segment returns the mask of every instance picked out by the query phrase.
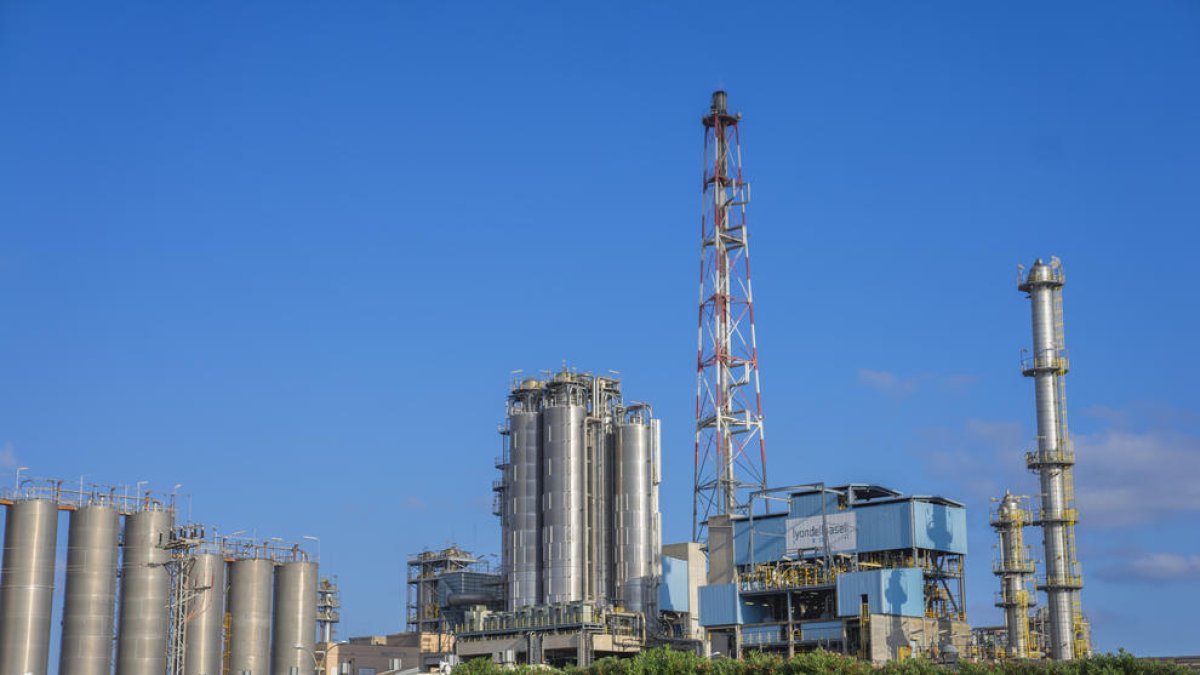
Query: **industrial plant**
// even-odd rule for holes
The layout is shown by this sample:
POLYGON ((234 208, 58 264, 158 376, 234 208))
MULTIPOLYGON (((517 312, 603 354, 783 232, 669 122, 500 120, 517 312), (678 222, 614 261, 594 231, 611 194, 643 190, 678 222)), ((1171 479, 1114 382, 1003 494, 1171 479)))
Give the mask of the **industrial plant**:
POLYGON ((177 525, 176 495, 122 487, 17 477, 17 485, 0 499, 7 508, 4 536, 3 574, 0 578, 0 673, 47 675, 50 649, 59 512, 70 513, 59 663, 59 675, 217 675, 224 673, 275 675, 314 674, 317 627, 339 621, 336 611, 318 614, 318 565, 299 544, 222 535, 196 524, 177 525))
POLYGON ((604 656, 625 657, 658 645, 726 659, 764 651, 788 656, 821 648, 877 663, 919 657, 945 663, 984 659, 1074 659, 1090 655, 1090 631, 1081 603, 1082 578, 1075 545, 1074 454, 1067 430, 1062 294, 1065 279, 1059 259, 1037 260, 1017 284, 1032 302, 1033 346, 1020 371, 1034 382, 1038 446, 1025 460, 1038 479, 1034 501, 1034 485, 1009 487, 988 519, 1000 542, 994 572, 1004 625, 971 629, 965 605, 968 507, 951 495, 909 494, 871 482, 827 485, 808 476, 769 476, 749 259, 748 186, 741 167, 740 114, 730 112, 726 92, 716 91, 701 122, 704 135, 694 447, 666 449, 666 453, 693 453, 691 540, 663 543, 659 494, 663 464, 660 423, 649 401, 627 397, 620 377, 567 368, 512 380, 503 397, 500 453, 481 456, 499 471, 492 487, 499 562, 453 544, 421 550, 406 560, 406 632, 335 640, 332 627, 340 618, 337 588, 301 545, 240 538, 190 523, 178 525, 175 495, 26 478, 0 502, 7 506, 0 598, 0 675, 48 675, 58 513, 70 513, 59 674, 64 675, 361 675, 441 669, 478 657, 504 664, 587 665, 604 656), (1025 540, 1027 527, 1041 528, 1043 558, 1035 561, 1025 540))

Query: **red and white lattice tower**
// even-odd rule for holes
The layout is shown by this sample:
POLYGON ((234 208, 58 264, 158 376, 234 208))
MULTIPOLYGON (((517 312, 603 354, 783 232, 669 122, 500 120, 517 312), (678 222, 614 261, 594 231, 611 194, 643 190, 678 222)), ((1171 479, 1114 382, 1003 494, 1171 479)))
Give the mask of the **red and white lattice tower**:
POLYGON ((710 113, 702 119, 705 130, 705 160, 701 225, 702 241, 700 267, 699 342, 698 348, 693 539, 699 541, 707 540, 705 523, 711 516, 733 514, 745 505, 738 498, 747 490, 767 487, 763 422, 750 276, 746 209, 749 193, 741 168, 738 124, 741 116, 728 113, 726 92, 718 91, 713 93, 710 113))

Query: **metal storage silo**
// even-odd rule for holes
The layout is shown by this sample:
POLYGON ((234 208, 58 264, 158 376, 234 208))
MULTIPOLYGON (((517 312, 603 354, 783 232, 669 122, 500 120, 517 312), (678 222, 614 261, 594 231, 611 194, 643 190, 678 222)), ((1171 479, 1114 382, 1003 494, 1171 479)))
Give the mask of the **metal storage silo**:
POLYGON ((274 563, 266 559, 243 559, 234 561, 230 566, 230 576, 228 606, 231 617, 230 656, 230 674, 235 675, 246 673, 253 675, 267 675, 270 671, 272 606, 274 563))
POLYGON ((174 511, 159 509, 150 509, 128 515, 125 520, 121 573, 116 675, 162 675, 166 669, 170 580, 166 565, 169 561, 169 552, 162 547, 174 522, 174 511))
POLYGON ((315 631, 318 566, 315 562, 297 561, 285 563, 277 567, 275 574, 275 595, 272 639, 271 672, 275 675, 290 675, 294 667, 297 675, 314 675, 316 662, 315 650, 315 631))
POLYGON ((2 572, 0 576, 0 673, 46 675, 48 667, 58 514, 56 503, 49 500, 31 499, 18 501, 9 506, 6 518, 2 572))
POLYGON ((540 502, 542 477, 541 472, 541 427, 540 413, 533 409, 514 410, 510 419, 512 478, 510 522, 511 532, 505 532, 505 543, 512 546, 508 604, 510 609, 539 603, 541 592, 541 511, 540 502))
POLYGON ((188 608, 189 619, 185 628, 186 649, 184 661, 184 675, 221 675, 222 670, 225 585, 225 562, 222 556, 215 554, 197 554, 192 560, 188 574, 187 587, 194 594, 188 608))
POLYGON ((584 458, 584 441, 586 410, 582 405, 550 405, 543 410, 543 450, 544 454, 542 507, 543 517, 543 603, 552 604, 584 600, 586 542, 584 497, 586 488, 584 458))
POLYGON ((652 571, 652 517, 651 506, 652 478, 652 447, 650 427, 641 419, 634 418, 618 426, 614 468, 615 564, 619 597, 622 606, 629 611, 644 611, 646 590, 652 571))
POLYGON ((71 514, 68 539, 64 610, 59 667, 59 675, 111 675, 113 662, 112 648, 115 631, 115 621, 120 514, 116 508, 100 503, 80 507, 71 514))

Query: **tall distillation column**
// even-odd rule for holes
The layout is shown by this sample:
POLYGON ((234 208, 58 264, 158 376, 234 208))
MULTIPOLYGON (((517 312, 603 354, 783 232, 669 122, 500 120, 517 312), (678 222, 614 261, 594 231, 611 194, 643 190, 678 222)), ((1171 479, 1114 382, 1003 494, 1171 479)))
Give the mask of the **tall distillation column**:
POLYGON ((170 595, 171 591, 169 571, 170 553, 165 547, 174 521, 174 510, 150 503, 146 509, 127 515, 125 521, 121 573, 120 606, 117 642, 116 675, 162 675, 167 667, 170 595))
POLYGON ((1064 378, 1069 368, 1063 338, 1062 289, 1065 279, 1059 259, 1052 258, 1048 265, 1038 258, 1018 288, 1030 296, 1032 308, 1033 354, 1022 363, 1023 374, 1034 379, 1037 415, 1038 451, 1027 454, 1027 466, 1040 475, 1041 509, 1037 523, 1042 526, 1046 577, 1040 586, 1047 594, 1048 656, 1056 660, 1070 660, 1088 651, 1078 602, 1082 581, 1076 556, 1074 529, 1078 516, 1074 504, 1072 471, 1074 454, 1067 431, 1064 378))
POLYGON ((1006 492, 990 524, 998 532, 1000 557, 993 571, 1001 580, 1001 592, 996 605, 1004 610, 1008 641, 1008 656, 1015 658, 1027 658, 1031 657, 1029 633, 1029 609, 1034 604, 1030 586, 1035 566, 1028 558, 1022 530, 1032 520, 1021 504, 1021 498, 1006 492))

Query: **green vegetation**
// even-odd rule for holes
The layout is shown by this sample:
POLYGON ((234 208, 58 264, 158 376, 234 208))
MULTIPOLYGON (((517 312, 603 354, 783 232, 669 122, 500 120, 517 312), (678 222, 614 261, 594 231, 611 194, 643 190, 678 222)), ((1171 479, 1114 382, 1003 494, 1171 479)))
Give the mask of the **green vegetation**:
POLYGON ((583 675, 872 675, 931 675, 955 672, 965 675, 1181 675, 1191 673, 1190 669, 1177 665, 1139 660, 1127 652, 1096 656, 1090 659, 1062 663, 1038 661, 987 663, 963 663, 955 667, 943 666, 921 659, 911 659, 875 667, 850 657, 820 650, 786 659, 777 655, 751 654, 743 662, 725 659, 709 660, 687 653, 658 648, 627 659, 603 658, 586 668, 569 666, 564 669, 522 666, 515 668, 503 668, 486 659, 478 659, 465 663, 454 669, 454 675, 509 675, 513 673, 583 675))

